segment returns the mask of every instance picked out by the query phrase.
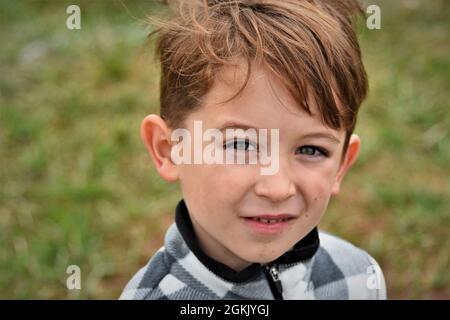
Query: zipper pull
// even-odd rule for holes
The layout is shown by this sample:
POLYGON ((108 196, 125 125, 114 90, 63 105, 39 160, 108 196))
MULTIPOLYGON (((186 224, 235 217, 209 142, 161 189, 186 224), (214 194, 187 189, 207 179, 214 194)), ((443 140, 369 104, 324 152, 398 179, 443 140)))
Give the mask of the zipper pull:
POLYGON ((279 272, 276 265, 275 264, 267 268, 275 286, 275 287, 280 299, 282 299, 282 294, 283 290, 282 286, 281 281, 279 278, 279 272))

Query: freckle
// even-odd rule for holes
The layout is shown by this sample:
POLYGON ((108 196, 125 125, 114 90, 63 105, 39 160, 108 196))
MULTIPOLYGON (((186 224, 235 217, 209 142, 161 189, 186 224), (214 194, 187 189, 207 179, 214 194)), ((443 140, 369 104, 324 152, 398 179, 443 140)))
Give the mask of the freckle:
POLYGON ((313 199, 316 201, 319 199, 316 197, 313 199))

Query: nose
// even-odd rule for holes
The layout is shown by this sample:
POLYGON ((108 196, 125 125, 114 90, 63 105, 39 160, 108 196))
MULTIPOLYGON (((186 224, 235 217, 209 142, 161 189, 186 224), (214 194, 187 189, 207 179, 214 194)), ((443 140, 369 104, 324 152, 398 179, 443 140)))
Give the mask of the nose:
POLYGON ((255 185, 254 188, 256 195, 267 198, 273 202, 278 202, 283 201, 293 196, 296 192, 296 188, 294 183, 291 179, 289 174, 280 167, 277 173, 273 175, 261 175, 260 178, 255 185))

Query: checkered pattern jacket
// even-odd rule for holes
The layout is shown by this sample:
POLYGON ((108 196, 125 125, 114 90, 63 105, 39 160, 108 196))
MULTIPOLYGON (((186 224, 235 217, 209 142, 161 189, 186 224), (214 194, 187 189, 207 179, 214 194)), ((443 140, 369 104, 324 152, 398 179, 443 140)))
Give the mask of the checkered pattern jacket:
POLYGON ((177 206, 175 222, 166 233, 164 246, 152 257, 148 263, 133 276, 121 294, 120 299, 237 299, 386 299, 386 288, 383 274, 378 264, 368 253, 333 235, 314 229, 290 250, 270 264, 264 265, 256 263, 237 273, 230 268, 206 256, 200 249, 196 243, 191 223, 185 203, 182 199, 177 206))

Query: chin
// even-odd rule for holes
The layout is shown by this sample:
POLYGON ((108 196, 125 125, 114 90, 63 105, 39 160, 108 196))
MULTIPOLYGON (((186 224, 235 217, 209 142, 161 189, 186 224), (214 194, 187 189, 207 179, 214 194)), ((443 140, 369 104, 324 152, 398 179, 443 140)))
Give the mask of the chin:
POLYGON ((246 261, 248 261, 252 263, 257 263, 264 264, 269 263, 275 260, 279 257, 285 252, 283 251, 284 252, 279 251, 281 252, 275 252, 272 254, 268 254, 267 252, 263 252, 260 254, 250 253, 246 255, 242 255, 241 257, 246 261))

